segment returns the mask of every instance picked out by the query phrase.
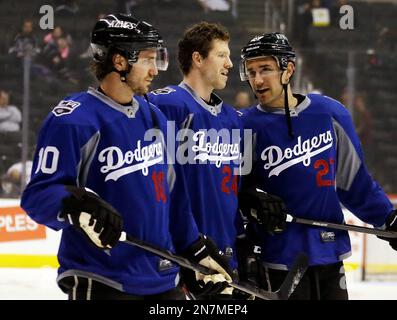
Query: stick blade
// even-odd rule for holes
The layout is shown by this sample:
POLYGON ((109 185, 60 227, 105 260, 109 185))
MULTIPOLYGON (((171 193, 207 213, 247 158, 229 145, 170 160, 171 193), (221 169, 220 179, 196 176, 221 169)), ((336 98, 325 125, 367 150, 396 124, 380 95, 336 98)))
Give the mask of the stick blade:
POLYGON ((307 255, 301 252, 298 255, 294 262, 293 266, 290 269, 285 279, 277 292, 280 300, 287 300, 293 292, 301 280, 309 265, 309 261, 307 255))

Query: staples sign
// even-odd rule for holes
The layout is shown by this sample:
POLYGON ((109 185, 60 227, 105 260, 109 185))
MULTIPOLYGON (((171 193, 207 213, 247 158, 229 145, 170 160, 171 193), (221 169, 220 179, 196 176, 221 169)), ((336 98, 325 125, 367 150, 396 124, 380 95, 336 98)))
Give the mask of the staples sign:
POLYGON ((44 239, 46 238, 46 231, 44 226, 40 225, 35 222, 24 212, 22 208, 17 206, 13 207, 4 207, 0 208, 0 242, 44 239))

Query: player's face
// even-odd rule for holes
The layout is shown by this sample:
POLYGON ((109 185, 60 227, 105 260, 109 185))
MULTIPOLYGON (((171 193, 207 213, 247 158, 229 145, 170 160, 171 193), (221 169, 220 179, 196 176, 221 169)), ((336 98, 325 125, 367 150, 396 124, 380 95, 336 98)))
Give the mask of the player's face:
POLYGON ((281 71, 275 59, 271 57, 259 57, 261 58, 251 59, 246 62, 246 66, 248 74, 249 82, 260 104, 273 107, 282 107, 284 102, 283 93, 283 88, 280 81, 281 71))
POLYGON ((0 91, 0 107, 6 107, 9 103, 9 97, 8 93, 7 93, 4 91, 0 91))
POLYGON ((127 82, 130 86, 134 94, 141 95, 147 93, 154 77, 158 74, 158 70, 156 64, 156 49, 148 49, 146 50, 140 51, 137 62, 133 64, 132 69, 128 76, 127 82))
POLYGON ((221 89, 225 88, 228 77, 228 71, 233 65, 230 59, 230 50, 227 41, 219 40, 215 39, 212 43, 212 48, 209 52, 208 56, 203 60, 203 64, 201 69, 201 73, 205 83, 213 89, 221 89))

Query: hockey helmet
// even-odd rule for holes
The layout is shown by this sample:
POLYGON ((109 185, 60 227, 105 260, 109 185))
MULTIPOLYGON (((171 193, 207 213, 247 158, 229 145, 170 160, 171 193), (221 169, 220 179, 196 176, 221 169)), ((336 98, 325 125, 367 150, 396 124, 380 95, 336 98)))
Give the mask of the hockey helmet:
POLYGON ((167 69, 168 65, 168 55, 167 50, 157 29, 145 21, 139 20, 131 15, 119 14, 108 15, 98 21, 94 27, 91 36, 91 45, 93 52, 94 61, 101 63, 105 61, 108 53, 111 48, 117 50, 126 57, 130 65, 138 61, 139 52, 145 49, 151 49, 153 48, 157 50, 157 58, 156 65, 158 69, 163 71, 167 69))
POLYGON ((287 38, 284 34, 276 32, 274 33, 265 34, 256 36, 248 42, 248 43, 241 51, 241 57, 239 69, 241 81, 248 81, 248 75, 246 67, 246 61, 253 58, 272 56, 277 62, 281 70, 285 70, 287 67, 289 61, 295 64, 296 56, 293 48, 291 47, 287 38))

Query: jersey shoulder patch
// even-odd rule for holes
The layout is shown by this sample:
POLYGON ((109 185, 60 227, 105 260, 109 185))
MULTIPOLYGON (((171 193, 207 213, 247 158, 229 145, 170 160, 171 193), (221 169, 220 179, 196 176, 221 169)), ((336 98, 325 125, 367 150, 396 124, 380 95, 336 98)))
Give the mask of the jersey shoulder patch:
POLYGON ((76 101, 70 100, 61 100, 58 105, 54 107, 54 108, 52 111, 53 114, 58 117, 63 115, 70 114, 78 107, 82 104, 81 103, 76 101))
POLYGON ((169 94, 176 91, 175 89, 168 87, 163 87, 165 88, 161 88, 151 91, 152 94, 157 95, 164 95, 169 94))

